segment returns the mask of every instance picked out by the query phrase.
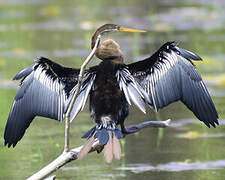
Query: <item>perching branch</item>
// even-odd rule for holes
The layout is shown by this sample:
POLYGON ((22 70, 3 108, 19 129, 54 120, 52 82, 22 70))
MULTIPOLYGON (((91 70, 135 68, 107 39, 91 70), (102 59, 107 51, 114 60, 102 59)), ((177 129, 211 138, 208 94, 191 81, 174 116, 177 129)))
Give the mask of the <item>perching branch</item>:
MULTIPOLYGON (((53 161, 38 172, 27 179, 30 180, 39 180, 45 178, 55 171, 57 170, 66 164, 72 161, 77 159, 78 152, 79 153, 83 146, 81 146, 76 148, 70 150, 70 151, 65 152, 53 161)), ((150 127, 159 128, 164 128, 169 126, 170 120, 169 118, 168 120, 164 121, 148 121, 134 125, 126 127, 126 129, 131 130, 135 129, 135 132, 129 133, 130 134, 135 133, 139 131, 144 128, 150 127)), ((92 149, 88 153, 93 152, 103 148, 101 144, 100 146, 98 140, 96 140, 92 147, 92 149)))
POLYGON ((146 121, 142 123, 139 123, 139 124, 126 127, 125 128, 127 133, 123 135, 125 135, 132 134, 137 132, 144 128, 151 127, 159 128, 163 128, 168 127, 171 120, 169 119, 165 121, 146 121))
POLYGON ((70 114, 76 99, 80 91, 82 81, 84 73, 84 71, 88 63, 90 62, 96 51, 99 43, 100 41, 101 36, 100 34, 97 38, 95 45, 93 49, 82 65, 80 69, 80 72, 78 78, 77 87, 74 93, 73 97, 71 101, 68 109, 65 115, 65 141, 64 152, 68 152, 69 150, 69 143, 70 131, 69 133, 70 127, 70 114))

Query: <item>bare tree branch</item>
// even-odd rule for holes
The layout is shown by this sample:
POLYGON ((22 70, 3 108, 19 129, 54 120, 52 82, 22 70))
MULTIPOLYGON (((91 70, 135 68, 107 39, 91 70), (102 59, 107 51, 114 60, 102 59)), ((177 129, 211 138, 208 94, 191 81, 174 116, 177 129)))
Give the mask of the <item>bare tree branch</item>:
MULTIPOLYGON (((77 159, 77 156, 83 146, 81 146, 76 148, 69 150, 71 151, 65 152, 65 151, 58 157, 53 161, 42 169, 27 179, 30 180, 39 180, 45 178, 55 171, 57 170, 66 164, 72 161, 77 159)), ((171 119, 164 121, 148 121, 135 125, 129 126, 125 129, 135 129, 135 132, 129 133, 130 134, 137 132, 143 129, 144 128, 150 127, 159 128, 164 128, 169 126, 170 120, 171 119)), ((100 146, 98 140, 96 140, 92 147, 92 149, 88 153, 93 152, 103 148, 101 144, 100 146)))
POLYGON ((123 135, 131 134, 135 133, 139 131, 144 128, 151 127, 161 128, 168 127, 171 120, 169 119, 165 121, 146 121, 142 123, 139 124, 126 127, 125 126, 126 132, 127 133, 123 135))
POLYGON ((68 109, 65 115, 65 139, 64 152, 68 152, 69 151, 69 147, 70 127, 70 114, 76 99, 80 91, 82 81, 84 73, 84 71, 88 63, 90 62, 96 51, 99 43, 100 41, 101 36, 100 34, 97 38, 95 45, 93 49, 82 65, 80 69, 80 74, 79 72, 77 87, 74 93, 73 97, 71 101, 68 109))

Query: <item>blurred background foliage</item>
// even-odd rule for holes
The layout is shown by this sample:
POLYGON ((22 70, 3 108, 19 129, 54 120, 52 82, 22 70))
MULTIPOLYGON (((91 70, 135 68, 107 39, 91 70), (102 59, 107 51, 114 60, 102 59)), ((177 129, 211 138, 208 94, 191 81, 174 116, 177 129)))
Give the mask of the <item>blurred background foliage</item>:
MULTIPOLYGON (((115 161, 111 164, 105 164, 102 154, 93 153, 83 160, 70 163, 56 173, 58 179, 158 179, 225 179, 225 143, 224 138, 225 90, 225 0, 201 0, 197 1, 191 0, 180 1, 176 0, 116 0, 112 1, 98 0, 93 1, 85 0, 69 0, 65 1, 55 0, 0 0, 0 131, 0 179, 24 179, 35 172, 55 158, 62 152, 64 137, 64 125, 55 121, 37 117, 28 129, 22 141, 13 149, 4 148, 3 133, 8 114, 19 83, 11 80, 17 72, 32 64, 36 56, 45 56, 66 66, 79 67, 90 51, 90 39, 96 28, 105 23, 114 23, 122 26, 147 30, 149 32, 141 34, 121 33, 109 35, 119 43, 124 54, 127 63, 142 59, 150 55, 167 41, 176 41, 180 46, 196 53, 203 58, 204 62, 196 62, 197 68, 201 73, 219 112, 221 126, 215 129, 209 129, 199 122, 187 108, 179 102, 171 105, 155 114, 152 110, 148 111, 147 116, 132 106, 131 113, 126 122, 132 124, 146 120, 164 120, 169 118, 173 120, 172 127, 165 129, 147 129, 133 136, 129 136, 122 141, 123 149, 123 157, 121 161, 115 161)), ((71 143, 74 147, 81 145, 84 141, 79 137, 94 125, 90 120, 87 104, 86 110, 82 112, 72 124, 71 143)), ((91 65, 101 62, 96 59, 91 65)))

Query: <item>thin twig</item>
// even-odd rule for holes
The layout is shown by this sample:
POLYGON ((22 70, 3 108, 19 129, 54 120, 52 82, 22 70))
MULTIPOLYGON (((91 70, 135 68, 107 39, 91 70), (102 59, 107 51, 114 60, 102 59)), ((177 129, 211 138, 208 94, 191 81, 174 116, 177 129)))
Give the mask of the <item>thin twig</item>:
POLYGON ((84 73, 84 71, 87 65, 91 60, 95 53, 97 49, 98 45, 100 41, 101 36, 99 35, 97 38, 95 45, 93 49, 82 65, 80 69, 80 72, 78 78, 77 87, 74 93, 73 97, 71 101, 68 109, 65 115, 65 141, 64 152, 68 152, 69 151, 69 147, 70 129, 70 114, 76 99, 80 91, 82 81, 84 73))
POLYGON ((136 133, 137 132, 144 128, 150 127, 154 127, 158 128, 162 127, 163 128, 168 126, 171 120, 169 119, 165 121, 163 121, 163 123, 160 121, 146 121, 142 123, 139 124, 126 127, 125 126, 126 132, 124 135, 136 133))
MULTIPOLYGON (((38 180, 43 179, 50 175, 50 174, 54 172, 66 164, 72 161, 77 159, 77 156, 83 146, 80 146, 62 154, 49 164, 39 171, 27 179, 30 180, 38 180)), ((165 120, 167 121, 148 121, 135 125, 133 125, 126 128, 129 129, 134 129, 135 127, 136 133, 144 128, 150 127, 159 128, 164 128, 169 126, 170 120, 165 120)), ((99 141, 97 140, 96 140, 92 147, 92 148, 89 152, 89 153, 101 149, 101 145, 99 145, 99 141)))

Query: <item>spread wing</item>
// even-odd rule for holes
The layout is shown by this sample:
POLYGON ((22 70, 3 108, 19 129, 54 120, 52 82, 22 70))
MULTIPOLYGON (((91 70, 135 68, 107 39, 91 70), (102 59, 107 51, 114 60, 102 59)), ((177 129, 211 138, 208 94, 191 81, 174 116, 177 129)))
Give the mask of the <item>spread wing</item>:
MULTIPOLYGON (((67 68, 63 67, 60 65, 51 61, 51 60, 42 57, 38 59, 35 63, 22 71, 15 76, 13 80, 17 80, 23 78, 21 81, 20 87, 17 92, 11 109, 5 129, 4 137, 5 141, 5 145, 11 146, 11 145, 15 146, 17 143, 23 136, 26 130, 29 126, 35 116, 42 116, 61 121, 64 119, 64 115, 72 98, 73 93, 76 88, 77 81, 78 79, 79 69, 67 68)), ((88 95, 94 80, 95 76, 94 72, 85 71, 84 81, 82 83, 81 90, 76 100, 75 104, 71 113, 71 120, 75 117, 79 111, 83 109, 88 95)))
POLYGON ((121 91, 123 91, 125 97, 130 106, 131 104, 131 100, 142 112, 146 113, 145 104, 145 102, 151 106, 152 103, 151 103, 147 93, 145 91, 138 83, 137 84, 134 78, 126 67, 121 67, 117 72, 116 77, 117 75, 117 80, 119 84, 121 91))
POLYGON ((191 60, 201 60, 201 58, 193 53, 178 47, 172 42, 168 42, 162 46, 159 50, 150 57, 142 61, 134 63, 128 65, 129 70, 131 73, 145 90, 149 96, 152 103, 152 108, 157 111, 160 108, 162 108, 175 101, 181 100, 195 115, 199 120, 204 122, 209 128, 211 124, 214 128, 218 122, 218 115, 214 105, 206 87, 202 80, 201 76, 196 70, 194 65, 191 60))

